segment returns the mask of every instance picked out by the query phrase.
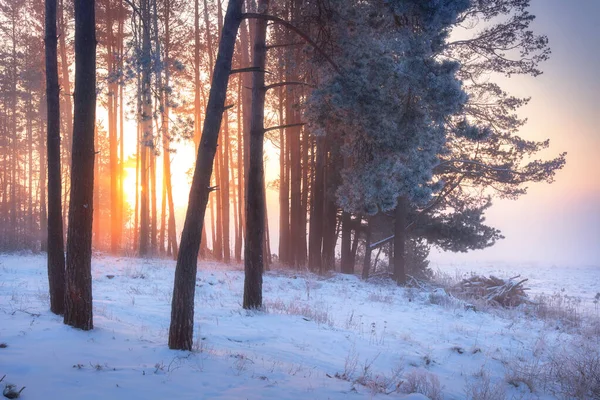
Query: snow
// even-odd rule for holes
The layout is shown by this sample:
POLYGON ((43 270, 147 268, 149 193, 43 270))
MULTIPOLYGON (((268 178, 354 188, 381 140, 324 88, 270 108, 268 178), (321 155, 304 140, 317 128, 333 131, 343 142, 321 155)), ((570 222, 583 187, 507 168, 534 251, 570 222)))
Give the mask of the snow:
MULTIPOLYGON (((264 298, 267 310, 259 313, 242 310, 243 274, 240 266, 200 262, 196 290, 195 343, 193 352, 173 351, 166 346, 169 325, 174 262, 169 260, 121 258, 95 255, 92 263, 95 330, 85 332, 63 325, 61 318, 49 312, 45 256, 39 255, 0 255, 0 342, 8 345, 0 350, 0 378, 6 374, 5 382, 25 387, 21 399, 354 399, 366 398, 427 399, 423 394, 395 393, 396 384, 416 376, 435 376, 439 380, 442 399, 465 399, 468 388, 481 383, 485 376, 506 393, 506 398, 556 399, 551 390, 536 387, 532 394, 526 385, 512 386, 508 382, 521 361, 544 363, 549 349, 558 348, 578 338, 578 333, 558 329, 556 324, 530 317, 519 311, 475 312, 442 293, 399 288, 389 283, 364 282, 353 276, 334 274, 323 278, 306 272, 277 270, 264 274, 264 298), (389 395, 378 393, 376 387, 385 386, 389 395), (402 379, 390 379, 400 370, 402 379)), ((539 270, 520 271, 538 292, 552 292, 563 285, 569 293, 591 295, 600 278, 600 269, 564 271, 557 268, 552 274, 539 270)), ((507 276, 517 272, 505 269, 507 276)))

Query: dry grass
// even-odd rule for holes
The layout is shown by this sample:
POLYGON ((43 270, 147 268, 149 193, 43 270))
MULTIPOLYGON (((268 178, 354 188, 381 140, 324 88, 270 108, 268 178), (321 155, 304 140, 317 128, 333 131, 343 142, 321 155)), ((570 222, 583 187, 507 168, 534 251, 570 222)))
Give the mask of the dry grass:
POLYGON ((483 368, 473 377, 477 379, 475 380, 468 381, 465 387, 465 400, 504 400, 506 397, 506 391, 504 385, 501 383, 492 383, 489 373, 483 368))
POLYGON ((551 358, 549 372, 549 379, 557 384, 556 392, 565 398, 586 399, 600 399, 600 341, 592 342, 586 340, 570 343, 569 346, 554 353, 551 358))
POLYGON ((442 400, 442 387, 438 378, 435 374, 429 372, 423 369, 415 369, 405 376, 404 381, 399 388, 400 391, 404 393, 419 393, 428 397, 432 400, 442 400))
POLYGON ((291 315, 299 315, 320 325, 327 325, 333 328, 334 322, 328 308, 322 309, 317 309, 314 305, 302 303, 298 301, 293 300, 286 303, 282 300, 278 298, 278 299, 271 301, 264 301, 264 308, 266 312, 277 313, 291 315))

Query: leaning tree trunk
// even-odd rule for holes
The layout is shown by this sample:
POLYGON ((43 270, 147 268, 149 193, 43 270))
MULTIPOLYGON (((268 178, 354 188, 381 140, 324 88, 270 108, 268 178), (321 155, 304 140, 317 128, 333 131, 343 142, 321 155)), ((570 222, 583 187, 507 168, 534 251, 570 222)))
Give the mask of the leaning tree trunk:
POLYGON ((241 13, 243 0, 230 0, 228 6, 216 61, 206 113, 201 141, 199 147, 182 235, 175 273, 174 289, 172 299, 172 308, 169 335, 169 348, 174 349, 191 350, 193 341, 194 298, 197 267, 197 261, 206 208, 210 191, 210 182, 220 127, 222 119, 236 36, 241 20, 241 13))
POLYGON ((408 203, 406 197, 402 196, 398 198, 398 204, 395 213, 395 225, 394 248, 394 279, 398 285, 404 285, 406 282, 405 259, 406 224, 408 203))
MULTIPOLYGON (((246 184, 246 238, 244 250, 245 274, 243 305, 244 309, 256 309, 262 307, 262 276, 264 268, 264 253, 265 207, 263 152, 264 130, 264 106, 266 89, 264 83, 264 73, 266 54, 266 37, 267 21, 260 19, 256 21, 254 44, 253 65, 257 70, 253 74, 251 119, 250 136, 250 148, 249 167, 246 184)), ((259 0, 258 9, 266 12, 268 5, 268 0, 259 0)))
POLYGON ((94 134, 96 99, 96 65, 95 0, 75 0, 75 75, 73 140, 68 235, 67 242, 66 293, 64 323, 85 330, 93 329, 92 304, 92 283, 91 272, 94 168, 94 134))
POLYGON ((47 262, 49 285, 50 303, 51 311, 56 314, 63 314, 65 307, 65 263, 63 229, 61 193, 60 130, 60 107, 57 56, 57 7, 56 0, 45 0, 45 28, 46 32, 45 43, 46 67, 47 121, 48 201, 47 262))

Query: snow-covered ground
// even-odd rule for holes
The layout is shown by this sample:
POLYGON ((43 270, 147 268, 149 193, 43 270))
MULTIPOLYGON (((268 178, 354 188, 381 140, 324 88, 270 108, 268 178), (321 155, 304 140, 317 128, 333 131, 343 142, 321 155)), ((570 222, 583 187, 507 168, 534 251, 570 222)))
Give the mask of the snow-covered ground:
MULTIPOLYGON (((248 312, 242 309, 243 275, 241 267, 200 262, 196 288, 195 343, 193 352, 171 351, 166 346, 169 322, 174 261, 95 256, 93 261, 94 331, 84 332, 63 325, 61 318, 49 313, 45 257, 38 255, 0 255, 0 345, 0 379, 26 388, 22 393, 22 399, 319 399, 386 398, 425 399, 415 391, 436 399, 467 399, 488 386, 490 395, 478 399, 546 399, 563 398, 556 393, 557 386, 539 379, 559 352, 581 342, 598 346, 600 333, 582 326, 574 328, 528 315, 523 311, 476 312, 465 308, 462 302, 426 291, 399 288, 389 283, 365 283, 355 277, 336 274, 326 277, 291 271, 267 271, 264 281, 265 312, 248 312)), ((504 276, 519 273, 529 278, 534 291, 551 293, 564 287, 571 294, 593 296, 600 279, 600 269, 573 271, 528 269, 517 271, 506 269, 504 276), (549 273, 562 277, 553 281, 549 273)), ((594 310, 586 318, 594 319, 594 310)))

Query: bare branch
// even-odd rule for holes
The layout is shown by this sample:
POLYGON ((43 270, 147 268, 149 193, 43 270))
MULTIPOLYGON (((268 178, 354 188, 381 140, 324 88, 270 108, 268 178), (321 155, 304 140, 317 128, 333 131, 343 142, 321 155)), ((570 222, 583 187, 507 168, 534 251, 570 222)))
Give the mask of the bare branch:
POLYGON ((285 43, 268 45, 266 46, 267 50, 271 49, 285 47, 289 47, 304 44, 304 42, 293 42, 289 43, 285 43))
POLYGON ((305 82, 295 81, 287 81, 283 82, 280 82, 268 85, 264 89, 267 90, 283 86, 290 85, 303 85, 315 88, 316 86, 305 82))
POLYGON ((142 19, 143 19, 142 15, 139 9, 139 8, 136 7, 131 0, 125 0, 126 3, 131 6, 133 11, 142 19))
POLYGON ((261 69, 257 67, 247 67, 243 68, 233 69, 230 71, 230 75, 238 73, 251 72, 260 72, 264 73, 271 74, 271 72, 261 69))
POLYGON ((341 73, 340 69, 324 50, 323 50, 306 34, 301 30, 294 25, 287 21, 275 16, 265 14, 255 13, 242 13, 242 19, 262 19, 274 22, 284 26, 294 32, 303 39, 309 44, 328 61, 329 64, 334 68, 336 72, 341 73))
POLYGON ((376 248, 394 239, 395 236, 393 235, 389 237, 381 240, 377 242, 371 244, 369 247, 371 250, 376 248))
POLYGON ((306 123, 292 123, 294 124, 289 124, 276 126, 267 128, 264 129, 264 132, 272 131, 273 130, 289 128, 293 127, 297 127, 306 125, 306 123))

